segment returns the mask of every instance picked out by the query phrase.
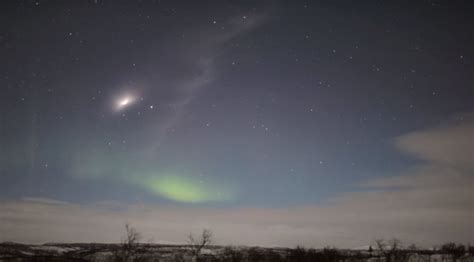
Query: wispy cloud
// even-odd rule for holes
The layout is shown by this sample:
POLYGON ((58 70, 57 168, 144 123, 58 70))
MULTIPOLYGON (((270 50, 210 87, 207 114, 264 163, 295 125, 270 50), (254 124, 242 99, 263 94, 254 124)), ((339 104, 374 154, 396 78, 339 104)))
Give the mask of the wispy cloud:
POLYGON ((463 121, 457 124, 452 122, 449 126, 442 126, 425 131, 411 133, 400 137, 396 139, 396 146, 402 151, 429 162, 451 167, 468 171, 474 171, 473 151, 474 145, 474 123, 471 115, 463 116, 463 121))
POLYGON ((182 79, 175 80, 176 89, 178 93, 173 101, 169 101, 168 104, 172 109, 171 113, 167 116, 165 120, 159 122, 159 128, 157 142, 159 145, 166 137, 167 133, 174 128, 180 123, 189 103, 193 101, 200 91, 217 79, 220 73, 216 65, 218 58, 227 52, 226 47, 228 42, 251 31, 259 26, 268 19, 268 15, 263 13, 254 13, 250 16, 242 15, 233 16, 222 22, 223 26, 214 26, 217 28, 225 28, 225 30, 211 30, 208 24, 205 29, 197 27, 185 35, 186 44, 182 46, 179 50, 174 50, 179 53, 178 58, 187 63, 192 75, 180 76, 182 79))

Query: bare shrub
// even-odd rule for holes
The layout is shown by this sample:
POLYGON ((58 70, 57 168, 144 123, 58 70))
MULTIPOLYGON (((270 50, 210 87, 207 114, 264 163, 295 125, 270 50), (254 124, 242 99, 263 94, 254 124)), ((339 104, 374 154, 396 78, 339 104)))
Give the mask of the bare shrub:
POLYGON ((441 252, 450 255, 453 261, 454 262, 455 262, 460 258, 465 255, 466 251, 466 250, 465 246, 461 244, 451 243, 447 243, 441 246, 441 252))
POLYGON ((253 247, 249 249, 247 253, 247 259, 246 261, 252 262, 256 262, 263 261, 264 259, 264 255, 262 251, 258 248, 257 247, 253 247))
POLYGON ((292 262, 301 262, 320 261, 324 261, 324 256, 322 252, 317 252, 316 250, 312 249, 307 249, 301 246, 298 246, 294 249, 289 250, 289 251, 287 255, 287 261, 292 262))
POLYGON ((469 244, 467 248, 467 252, 468 252, 470 256, 474 256, 474 246, 472 246, 469 244))
POLYGON ((239 262, 244 261, 244 257, 242 252, 231 247, 225 247, 222 253, 222 261, 237 262, 239 262))
POLYGON ((277 262, 284 261, 284 257, 279 253, 272 250, 267 250, 264 255, 265 259, 264 261, 269 262, 277 262))
POLYGON ((323 260, 324 261, 329 262, 333 262, 338 261, 341 256, 341 255, 337 249, 335 248, 327 247, 322 250, 323 260))

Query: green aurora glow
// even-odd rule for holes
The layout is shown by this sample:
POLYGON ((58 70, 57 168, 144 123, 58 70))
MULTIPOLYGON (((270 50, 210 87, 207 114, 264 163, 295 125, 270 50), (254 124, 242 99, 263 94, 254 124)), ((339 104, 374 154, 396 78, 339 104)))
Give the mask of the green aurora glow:
POLYGON ((139 183, 152 193, 174 201, 181 202, 193 203, 216 202, 229 201, 233 199, 235 194, 225 186, 205 183, 196 180, 186 176, 168 175, 164 176, 155 176, 144 179, 139 183))

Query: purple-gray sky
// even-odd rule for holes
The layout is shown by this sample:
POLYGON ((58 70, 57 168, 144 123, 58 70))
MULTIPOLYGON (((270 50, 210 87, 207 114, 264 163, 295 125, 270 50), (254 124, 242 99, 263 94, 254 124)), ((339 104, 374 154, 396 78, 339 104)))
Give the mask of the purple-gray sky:
POLYGON ((276 246, 323 246, 358 247, 382 237, 397 237, 406 242, 427 246, 448 241, 474 242, 473 112, 474 4, 467 1, 356 1, 67 1, 2 1, 0 11, 0 87, 0 241, 39 242, 60 241, 111 242, 119 240, 125 223, 129 222, 143 232, 147 241, 174 243, 183 242, 188 232, 208 228, 214 231, 217 243, 276 246))

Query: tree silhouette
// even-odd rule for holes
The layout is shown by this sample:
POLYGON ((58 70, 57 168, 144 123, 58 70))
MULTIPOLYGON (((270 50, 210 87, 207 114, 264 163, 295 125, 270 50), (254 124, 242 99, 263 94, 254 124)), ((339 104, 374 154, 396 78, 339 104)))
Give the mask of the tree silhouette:
POLYGON ((193 255, 197 261, 198 259, 202 249, 203 248, 211 243, 212 243, 212 232, 208 229, 204 229, 201 234, 199 238, 195 238, 191 232, 190 235, 189 233, 187 242, 191 246, 193 253, 193 255))
POLYGON ((127 223, 125 226, 125 236, 121 238, 121 243, 119 249, 114 252, 114 261, 118 262, 133 261, 138 260, 137 254, 137 250, 139 245, 139 241, 141 240, 141 235, 135 228, 131 226, 127 223))
POLYGON ((447 243, 441 246, 441 251, 451 256, 453 262, 455 262, 460 258, 466 253, 466 249, 464 245, 460 244, 456 245, 456 243, 454 243, 450 242, 452 243, 447 243))

